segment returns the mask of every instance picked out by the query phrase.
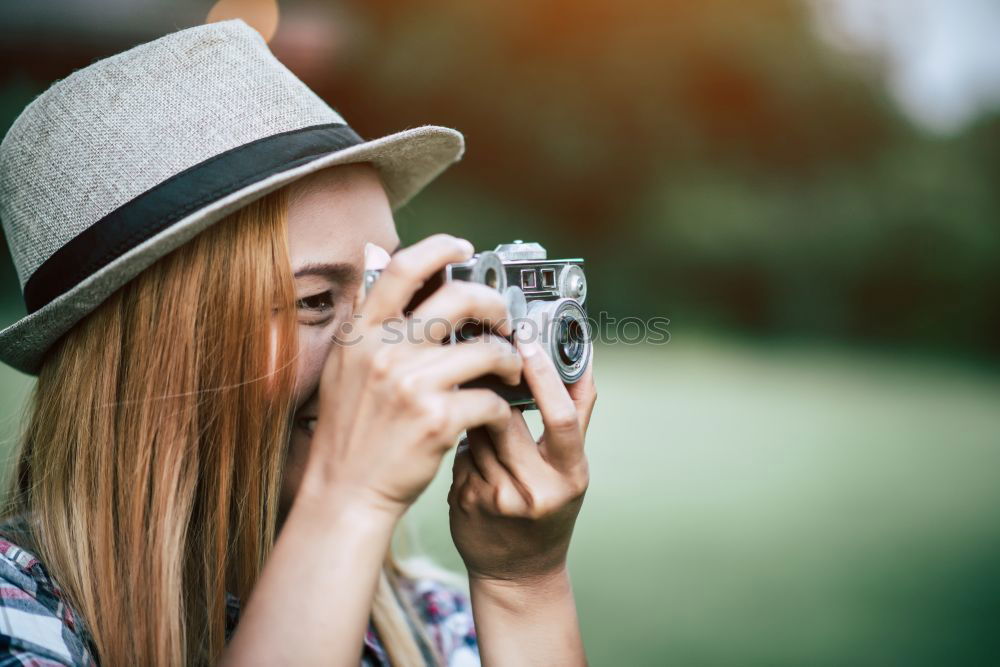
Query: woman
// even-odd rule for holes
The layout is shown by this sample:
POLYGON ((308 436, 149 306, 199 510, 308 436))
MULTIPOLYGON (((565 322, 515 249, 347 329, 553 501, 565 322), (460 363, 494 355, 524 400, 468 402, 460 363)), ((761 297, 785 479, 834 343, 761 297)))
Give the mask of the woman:
POLYGON ((57 84, 27 108, 0 145, 0 211, 30 315, 0 333, 0 357, 39 378, 26 418, 0 548, 0 651, 26 664, 358 664, 516 664, 579 664, 584 659, 565 556, 588 478, 582 440, 596 396, 590 374, 567 391, 538 343, 511 329, 500 295, 480 285, 449 283, 419 305, 410 322, 435 322, 424 336, 398 342, 383 334, 428 275, 473 253, 470 243, 441 234, 399 251, 391 212, 461 154, 461 135, 444 128, 419 128, 366 143, 272 57, 261 39, 241 21, 230 21, 175 33, 88 67, 57 84), (466 429, 469 438, 456 454, 450 503, 452 535, 469 573, 471 600, 435 580, 406 573, 390 557, 390 539, 399 518, 430 482, 446 452, 466 429), (487 373, 532 386, 546 430, 536 444, 520 414, 491 392, 453 387, 487 373), (492 322, 499 334, 458 345, 440 345, 449 324, 469 318, 492 322), (385 268, 363 302, 358 296, 363 268, 385 268))

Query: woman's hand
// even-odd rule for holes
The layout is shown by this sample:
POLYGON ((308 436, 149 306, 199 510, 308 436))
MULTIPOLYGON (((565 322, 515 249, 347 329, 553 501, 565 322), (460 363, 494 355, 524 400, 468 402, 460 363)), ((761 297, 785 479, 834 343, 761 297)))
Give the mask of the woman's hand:
POLYGON ((520 330, 517 343, 524 361, 523 373, 538 405, 545 429, 536 444, 519 410, 504 424, 492 423, 469 431, 467 440, 456 453, 453 482, 449 497, 452 536, 473 580, 533 584, 564 572, 567 551, 575 522, 589 481, 587 460, 584 453, 584 437, 596 399, 596 391, 589 366, 582 378, 566 389, 553 364, 537 341, 524 339, 520 330))
POLYGON ((496 290, 468 282, 447 282, 406 318, 402 312, 420 286, 447 263, 465 261, 473 254, 471 243, 437 234, 395 254, 357 311, 349 344, 335 345, 324 367, 319 390, 319 415, 300 494, 326 494, 335 489, 338 498, 350 498, 398 517, 431 481, 445 452, 454 445, 463 430, 485 425, 500 431, 506 430, 512 412, 506 402, 488 389, 454 389, 456 385, 491 372, 516 385, 520 380, 522 359, 505 339, 492 337, 467 345, 440 345, 457 324, 470 319, 495 323, 500 334, 511 333, 504 300, 496 290))
POLYGON ((303 477, 291 509, 222 659, 226 665, 312 664, 357 665, 379 575, 397 519, 432 479, 445 452, 454 444, 462 430, 485 425, 504 430, 511 415, 509 405, 489 389, 454 389, 455 385, 491 372, 516 385, 520 380, 522 360, 510 344, 496 337, 474 345, 440 345, 454 323, 470 318, 496 322, 500 331, 509 326, 505 303, 497 291, 471 283, 449 282, 429 297, 409 319, 402 312, 422 283, 447 263, 467 260, 473 252, 470 243, 441 234, 396 253, 361 305, 346 343, 333 345, 320 378, 318 416, 303 477), (424 336, 425 322, 435 327, 424 336))
POLYGON ((467 443, 456 454, 453 483, 449 497, 452 536, 469 572, 471 595, 483 666, 582 665, 587 664, 565 557, 589 479, 583 441, 596 398, 591 368, 567 390, 552 363, 537 341, 522 340, 520 330, 518 346, 524 360, 523 372, 538 405, 545 429, 538 443, 534 441, 520 411, 515 411, 506 426, 488 425, 470 430, 467 443))

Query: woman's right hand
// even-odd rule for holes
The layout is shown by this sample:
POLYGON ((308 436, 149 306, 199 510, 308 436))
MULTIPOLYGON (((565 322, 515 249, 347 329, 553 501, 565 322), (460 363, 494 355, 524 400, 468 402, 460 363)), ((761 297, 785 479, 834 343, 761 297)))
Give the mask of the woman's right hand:
POLYGON ((356 312, 350 344, 334 344, 324 367, 319 386, 319 413, 300 492, 357 501, 399 517, 432 480, 446 451, 455 444, 462 430, 486 424, 502 430, 512 414, 507 402, 489 389, 456 389, 457 385, 491 372, 513 385, 520 381, 521 358, 512 345, 500 336, 485 335, 460 344, 442 345, 453 329, 469 319, 492 323, 499 335, 511 335, 511 326, 502 295, 483 285, 460 281, 447 282, 404 319, 403 310, 423 283, 446 264, 468 260, 474 252, 470 242, 442 234, 433 236, 396 253, 356 312))

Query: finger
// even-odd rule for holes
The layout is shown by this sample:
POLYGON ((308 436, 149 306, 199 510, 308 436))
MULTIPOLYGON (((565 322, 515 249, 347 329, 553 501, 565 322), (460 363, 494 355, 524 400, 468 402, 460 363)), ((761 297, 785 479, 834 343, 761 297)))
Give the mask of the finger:
POLYGON ((491 484, 496 484, 509 477, 509 474, 497 458, 488 434, 482 427, 469 430, 468 435, 469 451, 476 468, 484 479, 491 484))
POLYGON ((373 321, 380 322, 388 317, 400 315, 415 293, 432 275, 449 263, 467 261, 474 252, 472 244, 465 240, 444 234, 438 234, 427 238, 396 253, 386 267, 365 298, 362 308, 363 315, 373 321))
MULTIPOLYGON (((511 410, 508 403, 491 390, 487 389, 461 389, 450 393, 445 400, 449 402, 451 418, 450 433, 459 433, 463 430, 467 431, 478 426, 489 424, 496 428, 503 428, 510 417, 511 410)), ((448 442, 448 446, 454 445, 454 437, 448 442)))
POLYGON ((509 516, 526 516, 530 508, 531 494, 528 490, 528 486, 518 481, 498 459, 494 446, 488 433, 484 427, 469 431, 469 450, 476 468, 480 472, 480 476, 470 475, 468 486, 474 492, 479 505, 492 513, 509 516))
POLYGON ((475 472, 475 466, 469 448, 469 443, 467 435, 461 439, 456 449, 452 468, 453 474, 452 490, 462 486, 467 482, 469 476, 475 472))
POLYGON ((460 501, 469 483, 471 476, 478 474, 472 461, 467 438, 462 438, 456 451, 452 469, 453 478, 446 501, 451 509, 461 509, 460 501))
MULTIPOLYGON (((366 241, 364 252, 364 271, 384 269, 392 259, 389 253, 382 247, 366 241)), ((363 279, 361 284, 355 295, 353 313, 359 313, 365 297, 365 287, 363 279)))
POLYGON ((498 459, 503 466, 522 484, 530 484, 542 460, 538 445, 531 434, 521 410, 512 410, 511 417, 504 428, 498 428, 491 426, 485 427, 498 459))
POLYGON ((503 338, 487 334, 455 345, 437 346, 420 350, 410 358, 408 371, 418 377, 422 386, 446 389, 489 374, 497 375, 510 385, 519 385, 521 377, 522 359, 513 346, 503 338))
POLYGON ((586 434, 597 398, 596 386, 593 377, 593 353, 583 375, 574 383, 567 386, 567 390, 576 408, 581 427, 582 433, 586 434))
POLYGON ((523 359, 523 376, 529 387, 541 414, 545 432, 539 447, 543 456, 554 466, 567 468, 577 465, 583 456, 583 435, 576 407, 551 360, 527 327, 522 325, 518 328, 516 342, 523 359))
POLYGON ((464 281, 450 281, 438 289, 414 310, 413 318, 416 323, 423 325, 423 332, 429 342, 440 342, 448 339, 449 335, 465 322, 474 321, 483 322, 503 335, 508 336, 512 334, 511 324, 504 298, 498 291, 483 284, 464 281))

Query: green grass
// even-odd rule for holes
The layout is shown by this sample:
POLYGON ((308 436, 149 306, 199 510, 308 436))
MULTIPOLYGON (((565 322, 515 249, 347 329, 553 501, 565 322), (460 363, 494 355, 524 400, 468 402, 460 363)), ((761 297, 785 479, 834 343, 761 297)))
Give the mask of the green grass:
MULTIPOLYGON (((667 346, 600 348, 595 359, 600 398, 587 443, 593 478, 571 551, 571 566, 589 655, 594 665, 777 665, 998 664, 1000 645, 1000 380, 937 362, 894 361, 865 353, 817 348, 767 347, 676 339, 667 346)), ((412 513, 425 546, 445 565, 460 566, 447 538, 445 470, 412 513)))
MULTIPOLYGON (((663 347, 601 347, 595 357, 600 396, 588 443, 593 478, 571 551, 571 564, 589 657, 594 665, 886 665, 999 664, 1000 648, 1000 377, 947 363, 823 347, 753 345, 677 335, 663 347)), ((446 567, 461 567, 447 533, 447 465, 410 515, 423 547, 446 567)), ((9 440, 18 404, 29 382, 6 368, 0 372, 0 424, 9 440)))

